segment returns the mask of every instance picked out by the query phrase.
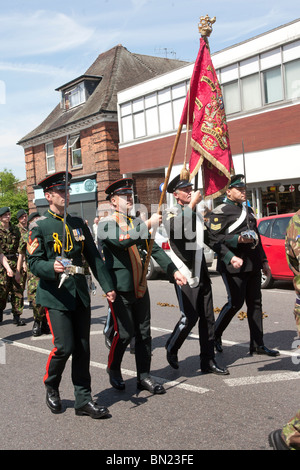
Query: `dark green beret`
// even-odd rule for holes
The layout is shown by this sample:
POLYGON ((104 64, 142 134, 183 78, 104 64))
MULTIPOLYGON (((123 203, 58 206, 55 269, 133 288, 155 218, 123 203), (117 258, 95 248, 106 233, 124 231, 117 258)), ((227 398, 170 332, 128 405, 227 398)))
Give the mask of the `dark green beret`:
POLYGON ((8 207, 1 207, 0 210, 0 217, 5 214, 5 213, 10 212, 10 208, 8 207))
POLYGON ((28 223, 33 219, 36 217, 40 217, 40 214, 38 212, 34 212, 30 214, 28 218, 28 223))
POLYGON ((18 219, 25 214, 27 214, 27 213, 24 209, 20 209, 17 213, 16 215, 17 219, 18 219))

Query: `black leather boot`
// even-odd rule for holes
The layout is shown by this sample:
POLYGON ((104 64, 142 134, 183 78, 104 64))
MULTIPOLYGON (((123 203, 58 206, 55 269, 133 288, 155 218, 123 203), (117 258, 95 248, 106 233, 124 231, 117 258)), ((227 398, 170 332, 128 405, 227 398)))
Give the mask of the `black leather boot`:
POLYGON ((58 390, 47 388, 46 391, 46 403, 52 413, 56 414, 61 413, 62 408, 61 403, 61 402, 58 390))

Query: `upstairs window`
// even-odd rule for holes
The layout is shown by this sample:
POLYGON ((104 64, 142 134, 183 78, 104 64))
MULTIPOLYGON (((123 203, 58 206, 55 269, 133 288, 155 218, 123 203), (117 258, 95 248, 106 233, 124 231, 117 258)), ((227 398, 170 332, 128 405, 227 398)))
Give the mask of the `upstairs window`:
POLYGON ((283 100, 282 78, 281 77, 281 67, 279 66, 268 70, 264 72, 263 76, 264 86, 264 93, 265 103, 267 104, 283 100))
MULTIPOLYGON (((81 146, 80 141, 80 135, 74 135, 76 136, 71 136, 69 137, 68 146, 69 150, 71 153, 71 164, 72 168, 80 166, 82 166, 81 146)), ((67 147, 67 143, 66 143, 63 148, 64 149, 68 148, 67 147)))
POLYGON ((293 61, 286 64, 285 65, 285 83, 286 93, 287 99, 296 99, 300 98, 300 59, 293 61))
POLYGON ((46 158, 47 173, 50 173, 55 172, 55 164, 54 149, 53 142, 45 144, 46 158))
POLYGON ((226 113, 230 114, 238 112, 241 110, 239 87, 238 81, 234 81, 223 86, 223 92, 224 104, 226 112, 226 113))
POLYGON ((261 107, 261 99, 260 78, 258 73, 249 76, 245 76, 245 77, 241 79, 242 96, 243 110, 249 110, 261 107))
POLYGON ((222 68, 217 70, 222 88, 226 114, 234 114, 257 110, 267 107, 300 100, 300 39, 281 46, 222 68))
POLYGON ((72 159, 71 161, 73 169, 74 167, 82 166, 82 161, 81 148, 80 139, 78 135, 71 149, 72 155, 72 159))
POLYGON ((75 107, 85 102, 86 100, 86 96, 84 83, 80 83, 72 89, 64 92, 64 101, 65 109, 70 109, 75 107))

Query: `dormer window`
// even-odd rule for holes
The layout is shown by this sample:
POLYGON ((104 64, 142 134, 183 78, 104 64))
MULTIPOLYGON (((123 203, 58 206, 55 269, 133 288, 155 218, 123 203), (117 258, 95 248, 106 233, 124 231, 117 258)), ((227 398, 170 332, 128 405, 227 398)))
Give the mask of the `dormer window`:
POLYGON ((86 96, 84 83, 81 83, 69 91, 64 92, 64 100, 66 105, 68 102, 68 106, 64 106, 67 108, 65 109, 70 109, 83 103, 86 101, 86 96))
POLYGON ((63 109, 68 110, 85 103, 93 92, 100 82, 102 78, 101 76, 83 75, 55 90, 61 91, 61 106, 63 109))

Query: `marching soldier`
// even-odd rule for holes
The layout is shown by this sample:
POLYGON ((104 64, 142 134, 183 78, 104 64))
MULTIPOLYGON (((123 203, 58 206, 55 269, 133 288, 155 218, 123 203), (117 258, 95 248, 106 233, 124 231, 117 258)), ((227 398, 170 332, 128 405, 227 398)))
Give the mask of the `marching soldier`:
POLYGON ((288 226, 285 239, 285 248, 287 260, 288 264, 294 275, 293 283, 296 295, 296 300, 294 310, 294 312, 298 334, 300 338, 300 209, 298 211, 291 219, 288 226))
POLYGON ((60 413, 62 409, 59 393, 59 386, 64 368, 68 359, 72 354, 72 379, 74 387, 76 415, 87 415, 93 418, 102 418, 108 415, 108 409, 93 402, 91 394, 91 379, 89 370, 90 358, 90 348, 89 344, 91 311, 90 304, 90 298, 82 264, 82 253, 87 261, 94 275, 102 287, 108 299, 112 302, 116 299, 112 281, 98 251, 88 228, 81 218, 67 215, 64 221, 65 208, 69 203, 69 181, 72 177, 71 173, 59 172, 48 177, 38 184, 44 191, 49 208, 44 215, 35 221, 30 230, 27 248, 29 267, 30 271, 40 279, 37 290, 36 303, 45 307, 47 319, 53 336, 54 348, 49 357, 44 378, 44 383, 46 387, 46 401, 47 405, 53 413, 60 413), (64 181, 67 175, 68 181, 64 181))
MULTIPOLYGON (((21 209, 17 212, 16 217, 18 221, 17 228, 19 229, 20 235, 20 241, 24 235, 28 233, 28 216, 27 212, 23 209, 21 209)), ((23 297, 26 286, 27 276, 27 264, 26 257, 22 258, 23 263, 18 263, 18 267, 20 274, 20 285, 23 290, 23 297)))
POLYGON ((214 316, 211 283, 204 255, 203 244, 203 233, 204 227, 195 209, 202 199, 200 191, 193 192, 192 184, 178 175, 168 184, 167 191, 175 196, 177 204, 165 213, 163 223, 168 233, 171 250, 171 257, 177 266, 187 276, 188 282, 185 286, 175 286, 176 293, 181 311, 181 316, 166 344, 167 354, 167 360, 173 369, 178 369, 178 351, 198 320, 200 350, 200 368, 203 373, 214 373, 220 375, 229 375, 227 368, 220 367, 215 361, 214 344, 214 316))
MULTIPOLYGON (((49 334, 50 330, 47 321, 45 308, 41 306, 36 304, 36 293, 39 281, 39 278, 34 275, 30 270, 27 270, 27 299, 29 302, 29 304, 33 311, 33 315, 34 323, 33 321, 32 333, 34 337, 39 336, 43 334, 49 334)), ((23 232, 21 236, 20 247, 20 254, 18 260, 18 267, 22 266, 25 261, 27 266, 26 248, 28 241, 29 234, 28 230, 23 232)), ((32 223, 41 216, 37 211, 28 216, 28 224, 32 223)))
POLYGON ((209 245, 218 254, 217 269, 221 274, 227 291, 228 301, 222 308, 215 325, 215 343, 217 351, 222 352, 222 334, 234 316, 246 300, 247 308, 247 315, 250 332, 250 353, 265 354, 271 356, 279 356, 279 351, 269 349, 264 345, 263 338, 261 286, 261 268, 266 274, 270 268, 262 246, 257 228, 256 219, 251 208, 247 208, 246 188, 244 175, 239 174, 232 177, 230 184, 226 192, 226 200, 211 212, 208 225, 209 245))
MULTIPOLYGON (((143 250, 147 251, 151 227, 157 227, 161 221, 161 216, 154 214, 144 222, 140 218, 131 217, 129 214, 133 206, 133 181, 130 177, 114 182, 106 188, 107 197, 115 211, 112 215, 100 221, 98 227, 98 237, 102 242, 105 263, 114 282, 117 295, 114 305, 110 303, 111 314, 114 320, 114 334, 109 354, 107 371, 111 385, 118 390, 125 390, 125 384, 121 372, 121 362, 126 349, 131 340, 135 335, 135 353, 137 373, 137 387, 141 390, 147 390, 153 394, 161 394, 165 393, 164 387, 156 382, 150 374, 151 352, 150 309, 150 301, 147 286, 142 286, 140 282, 142 276, 143 266, 142 258, 144 257, 143 250)), ((178 270, 174 264, 159 246, 154 243, 152 255, 166 273, 180 285, 186 282, 185 278, 178 270)))
POLYGON ((24 303, 23 298, 23 289, 20 283, 20 275, 17 270, 18 250, 19 250, 20 236, 19 230, 11 225, 10 220, 11 218, 10 207, 2 207, 0 210, 0 250, 6 258, 12 271, 14 272, 14 276, 10 276, 5 268, 1 263, 0 268, 0 317, 3 317, 3 312, 6 306, 9 294, 11 303, 13 318, 13 323, 20 327, 26 324, 21 318, 24 303))

